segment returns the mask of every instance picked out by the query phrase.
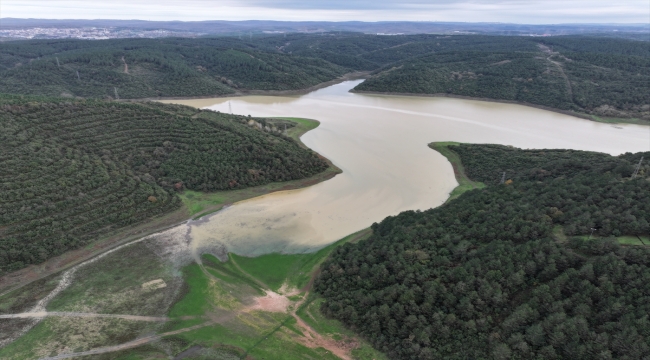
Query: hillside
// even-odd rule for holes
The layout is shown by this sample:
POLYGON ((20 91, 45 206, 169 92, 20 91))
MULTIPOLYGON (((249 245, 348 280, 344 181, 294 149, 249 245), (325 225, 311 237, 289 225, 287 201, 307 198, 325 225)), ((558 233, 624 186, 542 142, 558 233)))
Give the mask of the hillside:
POLYGON ((68 100, 5 95, 0 97, 0 166, 3 170, 0 176, 0 274, 43 261, 68 250, 78 248, 109 232, 179 208, 182 204, 176 193, 185 189, 204 191, 239 189, 275 182, 305 178, 325 170, 328 165, 314 154, 277 130, 272 120, 247 118, 200 110, 182 106, 153 103, 121 103, 96 100, 68 100))
POLYGON ((238 90, 291 90, 307 88, 317 84, 335 79, 349 70, 320 59, 292 56, 232 38, 198 39, 166 38, 157 40, 149 39, 129 39, 98 41, 70 40, 38 40, 6 43, 0 49, 0 85, 5 93, 14 93, 53 96, 75 96, 99 98, 125 98, 215 96, 233 93, 238 90))
MULTIPOLYGON (((422 94, 437 94, 512 101, 544 106, 556 109, 612 118, 636 118, 650 121, 650 43, 616 39, 564 37, 553 38, 512 40, 508 37, 491 42, 490 46, 462 48, 458 46, 446 47, 443 38, 433 46, 431 52, 394 63, 354 89, 358 91, 422 94), (512 47, 504 46, 510 40, 512 47)), ((458 42, 469 41, 459 36, 458 42)))
POLYGON ((303 34, 268 35, 249 37, 130 39, 93 41, 75 40, 40 40, 9 42, 0 47, 0 84, 5 92, 53 96, 75 96, 97 98, 123 98, 214 96, 257 90, 302 90, 337 78, 346 73, 356 71, 371 71, 374 75, 356 87, 355 91, 463 96, 525 103, 607 119, 628 118, 643 122, 650 121, 650 42, 591 36, 526 37, 471 35, 422 35, 382 36, 343 32, 323 35, 303 34))
POLYGON ((448 147, 460 157, 466 174, 473 180, 485 183, 487 188, 469 191, 439 208, 421 212, 408 211, 373 225, 373 235, 367 240, 337 248, 323 267, 314 289, 327 299, 322 308, 325 314, 340 320, 370 341, 378 349, 397 359, 453 359, 476 358, 509 359, 529 358, 552 359, 638 359, 650 356, 650 297, 650 250, 642 245, 650 242, 650 167, 646 161, 636 178, 631 177, 641 156, 649 157, 650 153, 626 154, 616 157, 598 153, 562 150, 523 150, 499 145, 461 145, 448 147), (506 172, 506 183, 500 184, 502 172, 506 172), (642 246, 620 245, 631 242, 642 246))

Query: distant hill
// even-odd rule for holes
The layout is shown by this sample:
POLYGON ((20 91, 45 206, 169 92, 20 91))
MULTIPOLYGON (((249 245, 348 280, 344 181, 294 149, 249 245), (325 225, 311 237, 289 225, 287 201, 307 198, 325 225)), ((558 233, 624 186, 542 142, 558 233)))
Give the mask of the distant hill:
POLYGON ((231 38, 209 39, 173 39, 134 39, 95 41, 73 40, 39 40, 5 43, 0 50, 0 84, 4 92, 36 95, 126 98, 198 96, 230 94, 242 89, 271 90, 292 90, 306 88, 338 77, 349 70, 320 59, 292 56, 275 51, 260 50, 256 46, 231 38))
POLYGON ((636 118, 650 121, 650 43, 627 40, 585 37, 520 38, 469 37, 462 37, 431 39, 384 51, 383 57, 395 56, 395 61, 354 89, 358 91, 450 95, 520 102, 607 118, 636 118), (404 58, 399 55, 411 51, 415 56, 404 58))
POLYGON ((75 96, 99 98, 129 98, 215 96, 255 90, 300 90, 338 78, 343 74, 358 71, 372 72, 372 76, 354 89, 368 92, 447 95, 519 102, 596 117, 650 120, 650 42, 589 36, 533 37, 469 35, 419 35, 383 36, 341 32, 323 35, 303 34, 269 35, 250 37, 131 39, 91 41, 83 40, 39 40, 8 42, 0 46, 0 85, 4 92, 53 96, 75 96))
POLYGON ((454 34, 463 33, 501 35, 528 35, 533 34, 544 35, 599 34, 622 36, 642 34, 647 37, 650 32, 649 24, 550 24, 544 25, 493 23, 433 22, 419 21, 415 22, 405 21, 384 21, 374 22, 352 21, 333 22, 321 21, 271 21, 263 20, 229 21, 218 20, 185 22, 181 21, 110 20, 103 19, 91 20, 74 20, 1 18, 0 23, 0 30, 21 28, 40 27, 76 28, 81 27, 110 27, 147 30, 166 29, 165 30, 195 32, 209 34, 224 34, 231 35, 240 32, 250 32, 259 33, 275 31, 293 33, 340 31, 358 32, 374 34, 384 33, 421 34, 427 33, 442 34, 454 34))
POLYGON ((313 152, 302 147, 292 139, 281 134, 263 119, 256 120, 269 126, 269 131, 247 125, 251 119, 181 106, 152 103, 127 103, 86 100, 49 99, 6 95, 0 95, 0 189, 0 273, 15 270, 82 246, 111 231, 144 221, 179 208, 182 204, 176 192, 185 189, 204 191, 239 189, 274 182, 305 178, 325 170, 329 166, 313 152))

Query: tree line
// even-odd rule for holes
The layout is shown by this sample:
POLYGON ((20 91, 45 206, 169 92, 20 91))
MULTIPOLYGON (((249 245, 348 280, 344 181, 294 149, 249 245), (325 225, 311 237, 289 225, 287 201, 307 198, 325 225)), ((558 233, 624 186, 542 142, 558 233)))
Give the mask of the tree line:
POLYGON ((511 359, 637 359, 650 356, 650 282, 650 249, 643 246, 620 246, 617 235, 648 235, 650 231, 650 166, 644 165, 633 180, 631 170, 642 156, 648 157, 650 153, 625 154, 617 157, 597 153, 565 150, 524 150, 494 145, 465 145, 449 147, 461 158, 469 178, 487 183, 486 189, 469 191, 441 207, 425 211, 408 211, 372 225, 373 234, 368 240, 339 247, 322 266, 314 287, 326 300, 322 309, 327 314, 342 321, 391 357, 402 359, 453 359, 476 358, 511 359), (507 182, 501 184, 501 175, 505 170, 507 182), (591 237, 591 228, 598 229, 591 237))
MULTIPOLYGON (((314 153, 305 149, 279 131, 269 131, 247 125, 251 119, 181 106, 152 103, 122 103, 97 100, 73 100, 58 98, 40 98, 6 95, 0 97, 0 166, 3 170, 0 176, 0 273, 15 270, 47 259, 84 245, 110 232, 174 210, 182 205, 176 193, 186 188, 201 191, 240 189, 272 182, 305 178, 325 170, 328 165, 314 153)), ((265 124, 265 119, 254 119, 265 124)))

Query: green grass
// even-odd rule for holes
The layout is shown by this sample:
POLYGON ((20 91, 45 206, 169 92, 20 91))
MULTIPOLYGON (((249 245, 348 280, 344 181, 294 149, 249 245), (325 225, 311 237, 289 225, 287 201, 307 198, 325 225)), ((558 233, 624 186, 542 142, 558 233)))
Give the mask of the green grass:
POLYGON ((179 302, 175 303, 169 312, 169 317, 192 316, 202 315, 210 308, 209 297, 209 280, 203 272, 198 264, 192 264, 183 269, 184 278, 187 284, 188 290, 184 297, 179 302))
POLYGON ((279 119, 288 120, 297 123, 296 126, 287 130, 287 135, 295 140, 300 142, 299 138, 305 133, 319 126, 320 122, 316 120, 302 118, 286 117, 279 117, 279 119))
POLYGON ((476 182, 469 179, 466 174, 460 158, 460 157, 448 147, 451 145, 458 145, 458 142, 435 142, 429 144, 429 147, 437 151, 442 155, 445 156, 452 165, 456 179, 459 184, 456 188, 453 189, 447 201, 448 202, 458 197, 463 193, 470 190, 483 188, 487 185, 481 182, 476 182))
POLYGON ((233 259, 246 274, 258 279, 268 286, 272 290, 277 291, 285 282, 290 286, 300 289, 306 286, 309 282, 313 273, 323 260, 324 261, 335 248, 349 241, 357 241, 361 238, 366 238, 370 235, 369 230, 366 229, 348 236, 313 253, 299 254, 280 254, 276 253, 264 255, 255 258, 245 257, 234 254, 230 254, 232 261, 233 259))
MULTIPOLYGON (((313 359, 338 359, 322 349, 311 349, 293 341, 285 332, 295 332, 280 322, 275 324, 265 323, 266 326, 270 325, 273 327, 257 328, 240 323, 235 326, 231 324, 225 325, 216 325, 199 329, 178 335, 191 343, 208 347, 219 345, 227 345, 241 349, 243 354, 240 358, 247 356, 256 359, 292 360, 313 359)), ((290 323, 293 318, 286 318, 285 323, 290 323)))
POLYGON ((79 269, 74 276, 74 281, 48 304, 47 309, 58 311, 79 311, 103 313, 143 315, 162 315, 159 311, 159 307, 167 302, 166 298, 174 292, 173 282, 175 278, 172 269, 165 265, 155 253, 142 242, 119 250, 79 269), (143 283, 161 278, 169 286, 150 292, 143 292, 141 287, 143 283))
POLYGON ((35 326, 30 332, 0 350, 0 359, 31 359, 57 355, 64 347, 68 347, 68 351, 80 352, 103 346, 117 345, 134 339, 140 334, 149 333, 153 331, 157 324, 119 319, 48 317, 35 326))
POLYGON ((210 193, 204 193, 196 191, 189 190, 185 190, 182 194, 179 195, 185 205, 189 209, 190 215, 194 215, 203 211, 204 209, 217 207, 224 204, 226 200, 225 196, 222 192, 210 193))
MULTIPOLYGON (((628 235, 616 237, 619 244, 623 245, 646 246, 650 245, 650 236, 645 236, 628 235)), ((558 225, 553 228, 552 234, 556 241, 563 242, 567 241, 567 237, 561 225, 558 225)), ((596 235, 591 236, 589 235, 578 235, 577 237, 583 240, 593 240, 601 238, 596 235)))
POLYGON ((640 240, 639 237, 635 236, 619 236, 621 237, 617 237, 618 242, 623 245, 632 245, 645 246, 650 245, 650 237, 646 236, 641 236, 640 240))
POLYGON ((300 308, 297 312, 298 316, 315 330, 321 334, 336 335, 354 335, 354 333, 344 327, 338 320, 326 318, 320 311, 320 307, 325 300, 319 297, 313 297, 300 308))
MULTIPOLYGON (((241 284, 245 284, 256 290, 259 295, 264 295, 263 286, 248 274, 242 272, 232 261, 222 262, 215 257, 209 254, 204 254, 202 258, 205 268, 214 276, 230 284, 236 285, 241 284)), ((229 259, 232 259, 233 254, 229 254, 229 259)))
MULTIPOLYGON (((328 335, 337 340, 343 339, 343 337, 351 337, 356 336, 354 332, 348 329, 338 320, 326 318, 320 311, 321 304, 326 300, 322 298, 314 296, 305 303, 296 313, 299 317, 320 334, 328 335)), ((360 340, 360 346, 352 351, 352 355, 354 359, 363 360, 383 360, 388 359, 385 355, 375 349, 365 341, 360 340)))
POLYGON ((603 123, 614 124, 629 124, 646 125, 650 125, 650 121, 642 119, 636 118, 621 118, 605 117, 601 117, 594 115, 587 115, 594 121, 603 123))
MULTIPOLYGON (((342 244, 367 238, 371 233, 370 229, 364 229, 324 248, 314 253, 289 255, 271 254, 253 258, 248 258, 230 254, 230 260, 222 263, 212 255, 202 255, 204 268, 220 281, 210 281, 197 264, 184 268, 184 276, 188 284, 186 293, 182 299, 174 305, 169 315, 173 317, 204 314, 212 309, 224 309, 215 298, 215 289, 236 297, 236 293, 242 289, 255 288, 260 296, 265 286, 277 291, 284 283, 297 287, 303 287, 308 284, 313 274, 334 249, 342 244)), ((177 335, 189 344, 207 347, 220 346, 230 346, 241 349, 242 353, 256 359, 337 359, 323 348, 314 349, 306 347, 295 340, 294 336, 305 336, 293 317, 284 313, 271 313, 255 311, 240 315, 219 325, 212 325, 177 335)), ((300 309, 298 315, 319 332, 338 340, 355 337, 353 332, 344 328, 338 321, 324 318, 318 308, 322 299, 310 301, 300 309), (312 317, 305 316, 307 306, 312 317)), ((353 358, 358 359, 386 359, 366 343, 361 340, 361 346, 353 351, 353 358)), ((164 332, 194 325, 199 320, 176 320, 171 324, 166 324, 164 332)), ((292 297, 291 301, 299 301, 304 295, 292 297)))
POLYGON ((5 359, 9 360, 14 359, 26 359, 35 357, 35 350, 45 339, 49 339, 54 335, 51 329, 47 324, 47 318, 38 324, 28 332, 17 340, 0 349, 0 359, 5 359))
POLYGON ((60 275, 56 274, 33 282, 27 285, 10 292, 0 297, 0 314, 5 314, 18 313, 27 311, 37 303, 41 299, 48 295, 58 284, 60 279, 60 275))

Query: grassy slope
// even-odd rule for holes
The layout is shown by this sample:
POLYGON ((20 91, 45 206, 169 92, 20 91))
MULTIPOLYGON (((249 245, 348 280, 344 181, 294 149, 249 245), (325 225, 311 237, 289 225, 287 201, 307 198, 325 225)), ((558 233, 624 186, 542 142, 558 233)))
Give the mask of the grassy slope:
MULTIPOLYGON (((207 359, 222 359, 251 357, 257 359, 337 359, 324 348, 310 348, 300 342, 304 335, 291 314, 260 311, 241 311, 250 305, 251 297, 264 295, 261 284, 269 280, 268 276, 261 276, 264 267, 279 265, 284 271, 274 270, 275 275, 287 278, 277 281, 305 286, 322 261, 337 247, 349 241, 357 241, 368 236, 371 230, 366 229, 343 239, 315 253, 296 255, 277 255, 266 257, 247 259, 237 266, 231 261, 223 263, 208 255, 204 257, 205 271, 195 263, 182 269, 182 276, 185 281, 176 302, 166 311, 171 320, 163 324, 157 324, 107 319, 83 319, 49 318, 39 324, 20 339, 0 350, 0 359, 31 359, 59 354, 64 346, 75 345, 69 350, 80 351, 125 342, 149 332, 163 333, 201 324, 205 326, 192 331, 163 338, 159 343, 147 344, 137 348, 101 355, 98 359, 145 359, 165 356, 170 352, 176 355, 192 347, 200 347, 200 353, 207 359)), ((133 295, 143 281, 162 277, 171 284, 172 279, 168 278, 170 269, 154 256, 149 245, 139 243, 102 259, 86 268, 75 277, 75 282, 47 307, 51 310, 82 310, 104 313, 108 312, 129 313, 128 309, 106 300, 115 294, 133 295)), ((354 335, 337 321, 324 318, 318 309, 319 299, 315 296, 303 307, 308 310, 298 312, 299 316, 319 333, 336 341, 353 341, 354 335)), ((358 341, 358 346, 351 354, 356 359, 385 359, 363 341, 358 341)), ((130 299, 137 308, 152 308, 156 292, 150 297, 135 296, 130 299)), ((291 298, 295 306, 306 294, 306 286, 303 292, 291 298)), ((166 289, 155 290, 163 293, 166 289)))
POLYGON ((429 147, 437 151, 442 155, 445 156, 452 165, 456 179, 459 184, 451 193, 447 201, 448 202, 458 197, 463 193, 470 190, 483 188, 486 186, 481 182, 476 182, 469 179, 465 173, 462 163, 458 155, 449 148, 450 145, 457 145, 457 142, 435 142, 429 144, 429 147))
MULTIPOLYGON (((370 235, 370 229, 364 229, 314 253, 294 255, 271 254, 253 258, 247 258, 231 255, 230 260, 224 263, 209 255, 204 256, 204 266, 208 273, 219 280, 215 282, 195 264, 188 267, 183 271, 190 287, 185 296, 173 306, 169 313, 172 317, 191 316, 213 313, 223 315, 224 311, 236 311, 249 294, 258 294, 267 283, 273 291, 285 283, 304 288, 301 293, 292 297, 293 301, 299 301, 305 296, 310 279, 318 269, 319 264, 326 259, 334 248, 350 241, 358 241, 370 235)), ((336 359, 332 354, 321 348, 313 349, 304 346, 295 340, 295 336, 304 336, 293 317, 283 313, 269 313, 257 311, 239 315, 235 318, 219 325, 212 325, 176 336, 185 344, 183 350, 197 345, 207 348, 229 347, 242 358, 247 355, 257 359, 303 359, 307 358, 336 359)), ((325 318, 318 309, 321 300, 317 297, 311 297, 297 312, 300 318, 321 334, 338 341, 350 340, 355 335, 342 326, 338 321, 325 318)), ((384 359, 383 355, 374 350, 365 342, 359 340, 359 345, 351 354, 356 359, 384 359)), ((164 330, 173 330, 193 325, 194 321, 183 320, 164 330)))

